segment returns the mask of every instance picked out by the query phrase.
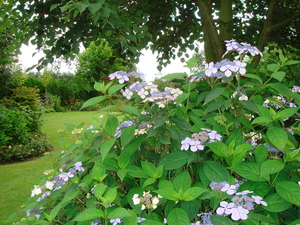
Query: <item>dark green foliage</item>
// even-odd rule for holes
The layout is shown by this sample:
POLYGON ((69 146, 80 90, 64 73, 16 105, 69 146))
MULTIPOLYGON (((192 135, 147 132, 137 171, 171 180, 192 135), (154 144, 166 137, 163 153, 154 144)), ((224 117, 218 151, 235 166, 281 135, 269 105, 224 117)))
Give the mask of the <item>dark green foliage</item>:
POLYGON ((16 88, 13 91, 12 97, 11 98, 23 106, 27 106, 31 107, 32 110, 37 110, 40 102, 40 97, 38 93, 40 91, 34 87, 29 87, 21 86, 16 88))
POLYGON ((39 94, 41 97, 44 96, 45 92, 45 88, 42 82, 38 79, 32 76, 28 76, 23 85, 27 87, 34 87, 38 89, 39 90, 39 94))
POLYGON ((107 41, 103 40, 100 40, 96 42, 91 42, 90 46, 83 52, 79 54, 77 59, 78 61, 76 76, 87 80, 92 84, 96 81, 100 81, 107 78, 109 74, 116 71, 125 70, 125 71, 134 69, 132 67, 132 65, 130 69, 129 63, 121 58, 115 56, 114 51, 109 45, 107 41))
POLYGON ((38 157, 42 155, 46 152, 51 150, 52 147, 46 138, 46 135, 41 133, 31 133, 27 136, 27 140, 23 143, 25 144, 16 145, 0 146, 0 163, 16 161, 24 161, 30 159, 34 157, 38 157))
POLYGON ((73 58, 78 54, 81 42, 87 48, 91 42, 96 41, 100 38, 108 40, 110 45, 115 49, 118 56, 124 59, 130 58, 132 62, 137 62, 142 49, 150 47, 153 51, 157 51, 160 65, 165 65, 177 56, 182 57, 186 49, 195 49, 194 42, 198 41, 205 42, 206 61, 216 61, 220 60, 225 50, 223 41, 234 38, 238 40, 257 45, 261 51, 269 42, 275 42, 282 45, 290 44, 299 50, 299 2, 294 0, 276 1, 242 0, 238 1, 204 0, 191 1, 177 0, 154 1, 150 0, 138 1, 126 1, 120 0, 108 1, 66 1, 58 0, 36 1, 20 0, 17 5, 15 1, 9 0, 9 5, 14 15, 13 19, 24 22, 20 27, 23 32, 22 37, 25 43, 32 37, 32 43, 37 44, 38 48, 48 47, 43 51, 47 56, 43 62, 44 65, 53 62, 54 58, 62 55, 73 58), (179 47, 179 51, 174 50, 179 47))
POLYGON ((19 145, 27 141, 29 129, 27 125, 28 121, 26 120, 26 116, 24 111, 6 109, 2 111, 1 110, 0 125, 0 146, 6 146, 9 144, 19 145))

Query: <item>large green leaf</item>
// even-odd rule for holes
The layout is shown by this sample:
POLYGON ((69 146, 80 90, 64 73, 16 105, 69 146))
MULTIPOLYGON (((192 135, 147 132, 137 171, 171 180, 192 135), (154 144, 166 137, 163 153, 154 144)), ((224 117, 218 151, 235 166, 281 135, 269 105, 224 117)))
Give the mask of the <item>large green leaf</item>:
POLYGON ((89 208, 85 210, 78 214, 73 220, 74 221, 85 221, 93 219, 102 218, 104 216, 104 212, 100 209, 93 208, 89 208))
POLYGON ((275 188, 279 196, 285 200, 293 204, 300 206, 300 187, 298 184, 291 181, 280 181, 282 182, 278 182, 275 186, 275 188))
POLYGON ((128 176, 129 175, 133 177, 142 178, 148 178, 148 177, 144 171, 138 167, 136 166, 129 166, 125 169, 127 169, 128 176))
POLYGON ((214 100, 218 97, 224 93, 225 89, 226 88, 214 88, 216 89, 212 89, 206 96, 204 103, 204 105, 208 103, 213 100, 214 100))
POLYGON ((177 175, 173 181, 174 190, 178 192, 181 188, 184 192, 185 191, 191 187, 191 181, 192 183, 191 178, 189 172, 186 170, 184 171, 178 175, 177 175))
POLYGON ((108 90, 108 94, 111 95, 115 93, 121 89, 126 85, 124 84, 118 84, 111 86, 108 90))
POLYGON ((112 138, 108 140, 100 147, 100 152, 102 156, 102 160, 103 162, 109 152, 112 148, 114 145, 116 141, 116 138, 112 138))
POLYGON ((203 193, 204 192, 208 190, 206 189, 204 189, 200 187, 192 187, 188 189, 184 192, 181 200, 186 201, 191 201, 195 199, 203 193))
POLYGON ((181 152, 173 152, 163 158, 160 162, 158 166, 159 166, 163 165, 165 170, 171 170, 179 168, 184 165, 188 162, 189 155, 187 153, 181 152))
POLYGON ((282 151, 284 151, 284 149, 286 145, 288 140, 288 136, 287 134, 282 128, 278 127, 269 127, 266 133, 269 140, 274 146, 276 148, 282 151))
POLYGON ((137 116, 141 115, 140 114, 137 108, 132 106, 125 106, 120 108, 126 112, 133 114, 137 116))
POLYGON ((268 176, 262 177, 261 176, 258 164, 257 163, 249 162, 245 162, 241 163, 231 167, 230 169, 232 170, 244 178, 245 178, 252 181, 266 181, 270 178, 268 176))
POLYGON ((209 143, 208 146, 217 156, 222 157, 228 157, 228 150, 226 145, 222 142, 211 142, 213 143, 209 143))
POLYGON ((204 113, 208 113, 214 111, 219 108, 223 106, 224 105, 224 101, 218 101, 216 102, 215 102, 211 104, 205 109, 204 113))
POLYGON ((275 119, 280 120, 291 117, 292 116, 298 112, 299 108, 300 107, 294 107, 292 108, 288 108, 281 111, 276 114, 275 119))
POLYGON ((208 179, 213 182, 224 182, 222 181, 230 182, 230 175, 226 168, 220 164, 214 161, 206 161, 203 168, 204 170, 204 172, 208 179))
POLYGON ((122 133, 120 138, 121 142, 122 149, 123 148, 125 148, 131 141, 135 134, 135 127, 133 126, 129 126, 131 127, 127 127, 122 130, 122 133))
POLYGON ((107 98, 106 96, 97 96, 99 97, 94 97, 88 100, 84 103, 80 109, 80 110, 87 107, 97 104, 101 102, 107 98))
POLYGON ((279 81, 280 83, 282 81, 286 74, 285 72, 281 71, 277 71, 273 73, 272 72, 271 77, 279 81))
POLYGON ((177 192, 171 187, 165 187, 156 191, 155 192, 165 198, 169 200, 175 201, 179 200, 179 197, 177 192))
POLYGON ((117 208, 116 208, 108 214, 107 218, 109 219, 113 219, 126 217, 130 217, 132 215, 124 208, 119 208, 121 207, 117 208))
POLYGON ((187 74, 185 73, 171 73, 173 74, 169 74, 162 77, 161 79, 169 79, 182 78, 187 76, 187 74))
POLYGON ((173 208, 169 213, 167 217, 168 224, 177 225, 189 225, 189 219, 187 214, 183 209, 177 208, 173 208))
POLYGON ((117 117, 113 116, 115 115, 109 114, 105 117, 105 121, 104 130, 105 132, 110 135, 114 135, 116 131, 116 129, 118 125, 118 121, 117 117))
POLYGON ((280 197, 277 193, 273 193, 273 194, 267 196, 267 197, 263 200, 267 202, 267 206, 261 206, 268 211, 273 212, 280 212, 285 210, 291 206, 293 204, 291 203, 286 201, 280 197))
POLYGON ((281 162, 277 160, 267 160, 265 161, 261 164, 260 169, 261 176, 263 176, 276 173, 280 171, 284 168, 284 163, 281 162))

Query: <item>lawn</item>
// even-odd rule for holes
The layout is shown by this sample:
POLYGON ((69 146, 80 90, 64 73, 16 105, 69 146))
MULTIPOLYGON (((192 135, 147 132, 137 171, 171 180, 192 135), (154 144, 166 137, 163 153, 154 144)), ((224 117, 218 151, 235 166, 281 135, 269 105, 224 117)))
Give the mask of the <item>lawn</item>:
MULTIPOLYGON (((58 143, 60 136, 57 131, 60 129, 65 129, 65 124, 73 124, 78 125, 82 122, 84 122, 84 128, 89 127, 92 123, 93 117, 98 118, 100 114, 96 112, 66 112, 64 113, 56 112, 54 113, 48 113, 42 116, 46 120, 42 129, 45 134, 46 133, 49 140, 54 148, 51 154, 44 156, 34 160, 6 165, 0 165, 0 187, 1 191, 0 200, 0 219, 4 219, 15 212, 17 213, 21 211, 21 208, 24 202, 30 195, 34 185, 39 184, 41 180, 39 178, 44 171, 51 166, 55 159, 55 155, 63 150, 58 143)), ((70 141, 74 141, 76 137, 67 134, 66 138, 70 141)))

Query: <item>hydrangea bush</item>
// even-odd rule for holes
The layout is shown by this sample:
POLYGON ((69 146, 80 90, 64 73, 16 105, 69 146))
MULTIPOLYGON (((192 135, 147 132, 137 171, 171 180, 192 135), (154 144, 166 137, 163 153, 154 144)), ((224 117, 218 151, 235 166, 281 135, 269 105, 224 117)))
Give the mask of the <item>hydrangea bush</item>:
MULTIPOLYGON (((300 198, 299 173, 300 152, 299 143, 299 108, 300 102, 299 87, 291 81, 286 80, 282 67, 298 63, 280 55, 280 62, 268 65, 269 73, 262 77, 255 75, 254 70, 242 60, 247 54, 251 57, 261 53, 257 48, 231 40, 226 42, 227 53, 235 51, 238 55, 234 61, 225 59, 220 62, 207 64, 203 73, 192 75, 181 73, 167 75, 162 79, 171 79, 180 88, 166 88, 160 91, 157 86, 150 83, 133 81, 138 73, 115 72, 109 76, 112 80, 109 84, 95 83, 95 89, 103 94, 89 100, 82 107, 87 107, 107 99, 112 99, 113 94, 121 92, 125 100, 133 104, 121 107, 113 103, 100 111, 107 112, 103 118, 84 131, 80 140, 66 148, 51 171, 47 171, 41 184, 34 188, 25 208, 27 215, 15 224, 62 224, 69 225, 78 224, 105 225, 112 224, 137 225, 174 225, 243 224, 247 225, 268 224, 299 224, 300 198), (119 114, 108 113, 112 109, 118 109, 119 114)), ((191 69, 196 63, 195 59, 190 59, 186 66, 191 69)))

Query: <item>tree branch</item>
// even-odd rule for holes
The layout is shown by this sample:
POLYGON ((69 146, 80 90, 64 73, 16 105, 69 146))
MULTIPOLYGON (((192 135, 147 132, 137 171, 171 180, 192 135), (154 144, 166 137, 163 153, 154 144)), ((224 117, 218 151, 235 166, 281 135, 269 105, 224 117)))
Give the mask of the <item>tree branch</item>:
POLYGON ((297 13, 281 22, 273 25, 271 26, 270 27, 271 30, 273 30, 279 27, 284 25, 289 22, 299 17, 300 17, 300 12, 297 13))

